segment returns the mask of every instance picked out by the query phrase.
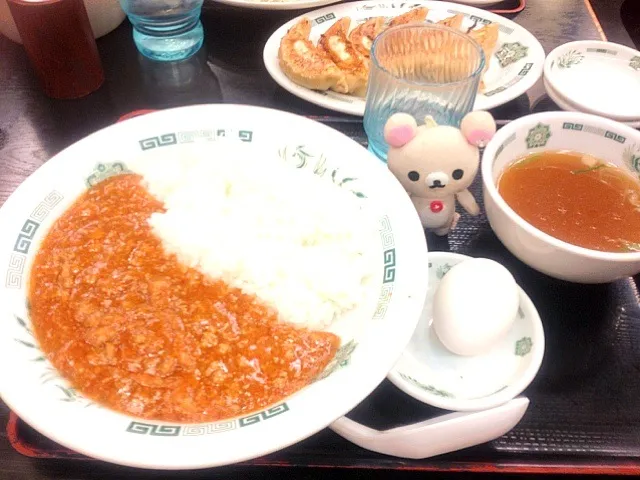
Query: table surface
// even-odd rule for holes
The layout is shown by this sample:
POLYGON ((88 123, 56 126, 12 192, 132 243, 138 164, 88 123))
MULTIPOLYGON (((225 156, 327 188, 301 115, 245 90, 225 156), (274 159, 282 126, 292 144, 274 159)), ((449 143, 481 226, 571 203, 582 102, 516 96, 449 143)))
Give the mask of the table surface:
MULTIPOLYGON (((154 109, 201 103, 242 103, 276 108, 300 114, 337 117, 358 121, 352 117, 328 111, 302 101, 280 88, 268 75, 262 63, 262 47, 266 39, 278 26, 303 12, 297 11, 247 11, 205 1, 202 17, 205 30, 205 46, 194 58, 179 64, 154 63, 139 55, 133 45, 130 25, 126 21, 112 33, 97 41, 106 75, 104 87, 88 97, 73 101, 50 100, 41 92, 22 47, 0 36, 0 205, 26 177, 59 151, 87 135, 114 122, 122 115, 137 109, 154 109)), ((528 6, 523 12, 511 17, 537 37, 547 53, 560 44, 576 39, 603 39, 603 31, 610 40, 634 46, 624 29, 618 14, 622 0, 594 0, 592 5, 586 0, 528 0, 528 6), (601 28, 594 16, 594 10, 600 20, 601 28)), ((4 432, 0 432, 0 479, 158 478, 186 478, 193 479, 235 476, 248 476, 255 478, 293 475, 302 478, 319 478, 324 472, 302 469, 292 472, 285 469, 265 470, 250 467, 172 474, 137 471, 96 462, 73 463, 57 460, 36 460, 21 456, 11 448, 4 432)), ((528 113, 544 96, 543 85, 539 82, 525 95, 493 112, 497 119, 510 120, 528 113)), ((345 474, 389 478, 390 474, 382 472, 354 472, 345 474)), ((6 423, 8 409, 0 401, 0 427, 6 423)), ((408 478, 419 474, 394 472, 393 476, 408 478)))

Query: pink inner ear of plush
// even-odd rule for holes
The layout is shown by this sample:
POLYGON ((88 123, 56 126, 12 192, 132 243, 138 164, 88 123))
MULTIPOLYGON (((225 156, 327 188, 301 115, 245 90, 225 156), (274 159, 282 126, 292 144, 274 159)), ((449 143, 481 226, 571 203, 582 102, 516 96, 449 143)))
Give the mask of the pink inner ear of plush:
POLYGON ((403 125, 394 127, 387 132, 385 139, 389 145, 396 148, 401 147, 405 145, 413 138, 415 133, 414 128, 408 125, 403 125))
POLYGON ((467 140, 470 144, 475 145, 486 144, 493 136, 493 132, 485 130, 473 130, 467 134, 467 140))

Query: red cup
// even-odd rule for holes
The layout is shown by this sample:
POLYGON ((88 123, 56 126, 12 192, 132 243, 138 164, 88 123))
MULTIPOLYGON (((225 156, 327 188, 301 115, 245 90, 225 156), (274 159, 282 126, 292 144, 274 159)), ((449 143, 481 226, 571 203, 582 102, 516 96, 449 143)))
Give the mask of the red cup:
POLYGON ((86 9, 82 0, 7 0, 11 12, 26 51, 46 94, 52 98, 63 99, 81 98, 98 89, 104 81, 104 73, 86 9))

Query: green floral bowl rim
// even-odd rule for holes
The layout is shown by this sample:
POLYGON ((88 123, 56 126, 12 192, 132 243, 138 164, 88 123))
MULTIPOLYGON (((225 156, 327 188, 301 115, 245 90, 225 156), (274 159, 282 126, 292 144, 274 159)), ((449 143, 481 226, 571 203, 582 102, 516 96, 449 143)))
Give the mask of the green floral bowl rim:
POLYGON ((486 194, 489 194, 501 210, 507 214, 511 222, 515 223, 534 237, 562 251, 568 251, 586 258, 623 263, 640 261, 640 252, 608 252, 593 250, 571 244, 558 239, 538 229, 521 218, 506 202, 500 195, 493 177, 494 162, 500 151, 502 145, 516 132, 525 131, 533 125, 543 125, 547 122, 554 121, 589 124, 603 127, 608 132, 618 132, 626 139, 633 139, 640 147, 640 131, 616 121, 595 115, 577 112, 558 111, 560 112, 545 112, 528 115, 513 121, 500 129, 488 144, 483 153, 480 169, 486 194))

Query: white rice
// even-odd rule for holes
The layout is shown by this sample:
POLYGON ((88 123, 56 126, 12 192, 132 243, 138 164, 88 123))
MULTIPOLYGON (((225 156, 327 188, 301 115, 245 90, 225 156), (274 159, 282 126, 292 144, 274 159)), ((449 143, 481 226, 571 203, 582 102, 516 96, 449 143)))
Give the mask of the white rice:
MULTIPOLYGON (((153 214, 149 221, 154 231, 162 240, 167 251, 176 254, 182 262, 257 297, 277 310, 282 320, 317 329, 325 329, 344 313, 358 306, 366 296, 367 284, 377 270, 379 246, 376 224, 366 208, 367 200, 359 198, 348 190, 334 185, 329 178, 320 178, 307 169, 298 169, 284 163, 276 154, 268 155, 255 149, 230 145, 221 151, 218 146, 214 157, 208 152, 191 146, 185 155, 181 146, 180 157, 130 163, 132 170, 143 175, 147 189, 165 204, 166 212, 153 214)), ((165 155, 176 155, 176 150, 167 148, 165 155)))

